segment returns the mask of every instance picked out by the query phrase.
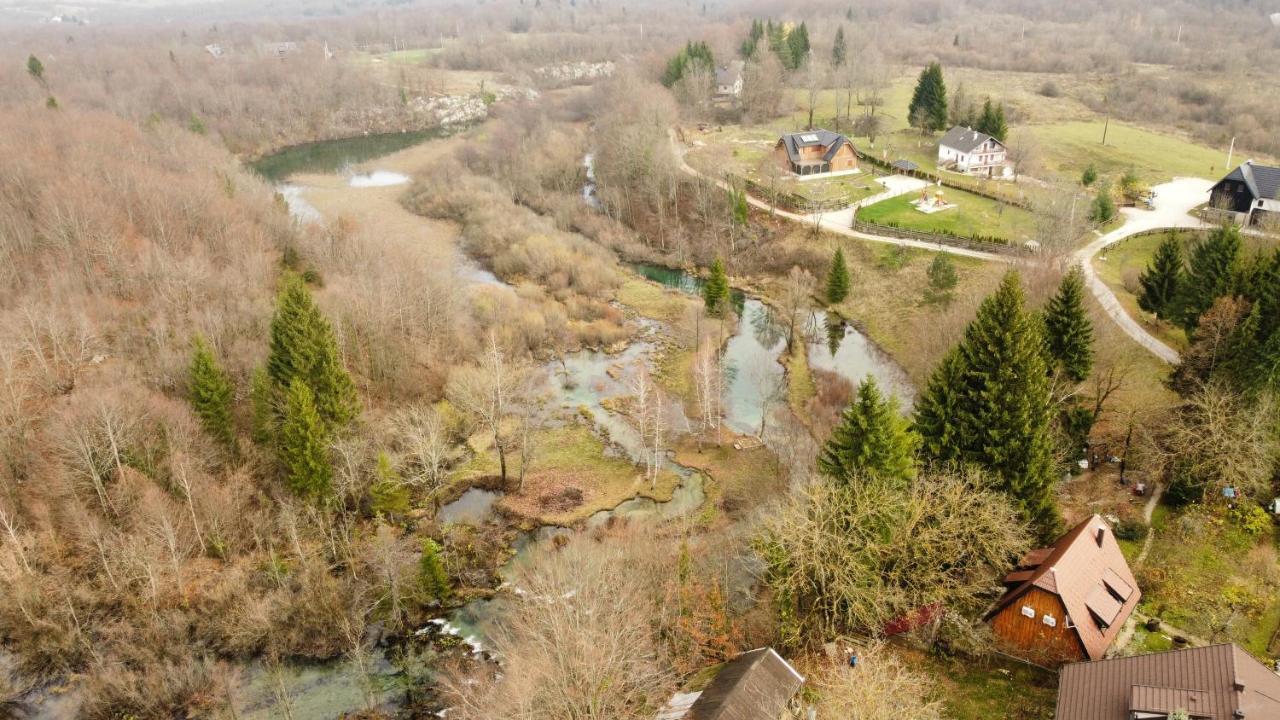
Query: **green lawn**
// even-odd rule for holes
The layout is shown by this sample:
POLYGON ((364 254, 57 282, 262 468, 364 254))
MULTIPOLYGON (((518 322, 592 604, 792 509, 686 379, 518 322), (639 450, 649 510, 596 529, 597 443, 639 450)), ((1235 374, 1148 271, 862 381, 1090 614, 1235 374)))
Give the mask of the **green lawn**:
POLYGON ((1153 523, 1154 539, 1149 557, 1136 574, 1144 594, 1140 607, 1142 611, 1186 632, 1212 642, 1235 641, 1257 656, 1265 656, 1270 638, 1280 624, 1280 567, 1276 560, 1276 533, 1270 528, 1260 536, 1252 537, 1240 531, 1224 513, 1194 508, 1157 518, 1153 523))
POLYGON ((1018 244, 1033 238, 1036 227, 1035 216, 1026 210, 954 189, 946 189, 944 197, 958 207, 931 214, 922 213, 909 203, 920 198, 914 193, 876 203, 860 210, 857 217, 868 222, 890 225, 919 231, 949 233, 960 236, 991 237, 1018 244))
POLYGON ((1057 678, 1055 673, 1022 663, 993 656, 983 660, 949 660, 904 649, 903 654, 915 665, 926 671, 939 682, 945 708, 944 716, 950 720, 1051 720, 1056 702, 1057 678))
MULTIPOLYGON (((1105 122, 1099 119, 1030 126, 1038 142, 1042 162, 1048 172, 1069 179, 1077 179, 1091 162, 1102 176, 1117 177, 1132 166, 1147 183, 1158 184, 1176 177, 1187 176, 1217 179, 1226 173, 1226 148, 1218 149, 1209 148, 1172 135, 1157 132, 1112 120, 1107 129, 1107 145, 1101 143, 1105 122)), ((1237 157, 1232 164, 1237 164, 1244 157, 1237 157)))

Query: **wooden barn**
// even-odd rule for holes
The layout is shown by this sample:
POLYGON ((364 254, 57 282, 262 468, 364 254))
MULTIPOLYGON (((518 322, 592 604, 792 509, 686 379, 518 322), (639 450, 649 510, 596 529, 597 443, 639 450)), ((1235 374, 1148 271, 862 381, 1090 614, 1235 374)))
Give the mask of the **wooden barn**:
POLYGON ((1067 662, 1102 659, 1142 596, 1111 529, 1101 517, 1094 515, 1076 526, 1050 546, 1029 552, 1003 581, 1007 590, 987 616, 1002 650, 1042 665, 1055 665, 1067 662))
POLYGON ((803 177, 833 173, 857 171, 858 161, 854 147, 845 136, 826 130, 814 130, 783 135, 775 144, 774 155, 780 166, 794 174, 803 177))

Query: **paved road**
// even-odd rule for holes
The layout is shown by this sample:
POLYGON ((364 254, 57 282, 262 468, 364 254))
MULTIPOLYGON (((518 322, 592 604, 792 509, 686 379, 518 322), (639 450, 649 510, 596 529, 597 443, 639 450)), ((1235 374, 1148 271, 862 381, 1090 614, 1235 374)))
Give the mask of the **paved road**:
POLYGON ((1137 233, 1161 228, 1182 227, 1193 228, 1206 227, 1205 223, 1189 214, 1192 209, 1207 201, 1212 182, 1196 178, 1179 178, 1154 188, 1155 195, 1154 210, 1122 209, 1126 221, 1123 226, 1098 238, 1075 253, 1076 260, 1082 265, 1087 284, 1102 307, 1127 335, 1165 362, 1175 364, 1179 362, 1179 353, 1148 332, 1125 310, 1111 289, 1097 275, 1091 262, 1100 251, 1137 233))

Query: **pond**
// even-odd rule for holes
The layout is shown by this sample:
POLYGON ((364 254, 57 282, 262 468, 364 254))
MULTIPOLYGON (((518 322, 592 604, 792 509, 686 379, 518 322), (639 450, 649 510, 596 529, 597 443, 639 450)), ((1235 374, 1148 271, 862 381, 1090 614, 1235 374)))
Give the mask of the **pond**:
POLYGON ((808 361, 811 368, 835 373, 856 387, 870 374, 884 392, 896 394, 904 410, 910 410, 914 399, 914 388, 905 372, 889 355, 843 319, 816 309, 811 315, 806 331, 808 361))
POLYGON ((313 142, 288 147, 251 162, 248 166, 270 182, 279 182, 293 174, 302 172, 331 174, 338 172, 349 166, 358 164, 396 152, 431 139, 444 137, 456 131, 458 127, 438 127, 424 130, 365 135, 348 138, 313 142))

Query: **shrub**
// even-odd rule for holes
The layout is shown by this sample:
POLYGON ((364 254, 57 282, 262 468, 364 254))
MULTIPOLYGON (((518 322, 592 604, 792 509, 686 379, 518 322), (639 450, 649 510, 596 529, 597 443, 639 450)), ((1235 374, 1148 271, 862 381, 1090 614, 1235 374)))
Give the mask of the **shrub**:
POLYGON ((1058 85, 1053 80, 1046 80, 1041 86, 1037 92, 1042 96, 1050 98, 1056 98, 1061 96, 1061 91, 1058 85))
POLYGON ((1114 532, 1117 539, 1129 541, 1140 541, 1145 539, 1149 531, 1149 527, 1145 523, 1140 520, 1134 519, 1128 519, 1122 521, 1115 526, 1114 532))

